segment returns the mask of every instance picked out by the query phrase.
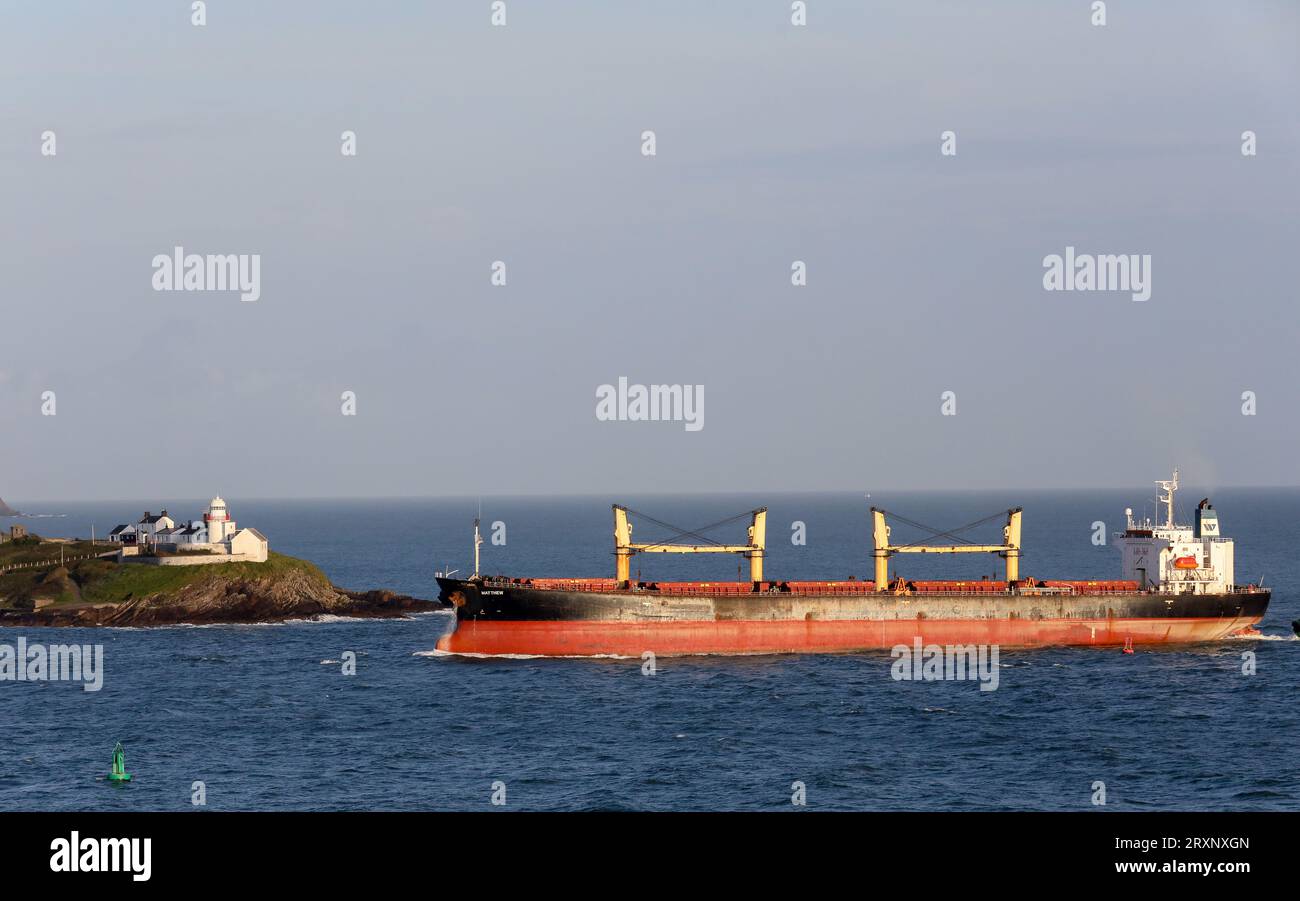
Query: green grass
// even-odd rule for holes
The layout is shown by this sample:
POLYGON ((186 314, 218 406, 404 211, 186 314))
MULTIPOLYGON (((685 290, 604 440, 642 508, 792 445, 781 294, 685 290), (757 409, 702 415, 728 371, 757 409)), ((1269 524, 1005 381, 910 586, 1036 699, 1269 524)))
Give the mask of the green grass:
POLYGON ((79 603, 82 599, 70 591, 63 591, 54 599, 53 603, 42 609, 48 609, 51 607, 65 606, 79 603))
POLYGON ((266 563, 231 563, 185 566, 160 566, 126 563, 114 566, 113 571, 104 577, 82 585, 83 599, 88 602, 101 603, 111 602, 118 603, 133 599, 174 592, 209 579, 239 580, 244 579, 271 579, 297 572, 328 585, 328 581, 322 572, 309 562, 271 552, 266 563))
POLYGON ((45 571, 34 570, 0 575, 0 608, 10 607, 19 602, 24 601, 30 598, 33 590, 45 575, 45 571))
MULTIPOLYGON (((207 580, 275 579, 293 574, 300 574, 324 586, 330 585, 328 579, 315 565, 303 560, 271 552, 266 563, 229 563, 183 566, 163 566, 135 563, 118 564, 110 558, 79 561, 68 566, 69 576, 79 587, 83 603, 121 603, 129 600, 174 592, 207 580)), ((21 605, 31 599, 33 593, 40 594, 40 584, 51 570, 35 569, 0 575, 0 607, 21 605)), ((74 602, 71 592, 61 592, 55 605, 74 602)))
POLYGON ((88 541, 81 541, 64 544, 46 541, 34 544, 7 542, 0 544, 0 566, 22 563, 53 561, 57 563, 60 557, 60 549, 65 557, 80 556, 92 553, 103 553, 116 548, 103 542, 93 545, 88 541))

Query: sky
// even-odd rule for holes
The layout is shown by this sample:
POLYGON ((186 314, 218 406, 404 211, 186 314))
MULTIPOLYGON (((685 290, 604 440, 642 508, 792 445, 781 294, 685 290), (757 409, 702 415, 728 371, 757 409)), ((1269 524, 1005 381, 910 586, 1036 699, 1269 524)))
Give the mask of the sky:
POLYGON ((506 2, 506 25, 493 26, 491 2, 211 2, 199 27, 186 2, 81 3, 0 4, 0 498, 17 501, 227 496, 308 497, 990 488, 1090 488, 1147 485, 1179 465, 1187 482, 1215 486, 1300 484, 1295 252, 1300 234, 1300 5, 1290 2, 1110 3, 1099 26, 1088 2, 808 2, 806 26, 792 25, 790 2, 506 2), (1126 291, 1045 291, 1044 257, 1077 253, 1150 255, 1151 299, 1136 303, 1126 291), (185 253, 258 255, 261 297, 242 303, 237 292, 154 290, 155 256, 185 253), (624 377, 630 384, 703 386, 703 424, 599 419, 596 391, 624 377), (806 285, 792 285, 793 262, 806 264, 806 285), (505 262, 506 285, 492 284, 493 262, 505 262), (355 156, 342 153, 342 132, 356 134, 355 156), (1255 155, 1242 154, 1244 131, 1255 133, 1255 155))

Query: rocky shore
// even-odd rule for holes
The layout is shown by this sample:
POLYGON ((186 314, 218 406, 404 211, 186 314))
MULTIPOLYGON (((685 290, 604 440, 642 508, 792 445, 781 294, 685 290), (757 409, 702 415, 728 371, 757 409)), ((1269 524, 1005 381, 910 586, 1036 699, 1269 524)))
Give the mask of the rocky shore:
POLYGON ((382 590, 350 591, 335 587, 313 564, 275 553, 267 563, 245 563, 182 567, 163 567, 95 560, 30 576, 30 586, 18 586, 0 606, 0 626, 160 626, 181 624, 262 623, 330 616, 369 618, 396 618, 441 609, 443 604, 382 590))

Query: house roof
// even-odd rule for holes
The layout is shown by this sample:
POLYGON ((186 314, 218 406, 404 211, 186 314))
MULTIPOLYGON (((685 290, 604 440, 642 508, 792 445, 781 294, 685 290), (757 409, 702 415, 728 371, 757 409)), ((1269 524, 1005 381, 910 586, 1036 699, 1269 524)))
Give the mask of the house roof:
POLYGON ((247 527, 239 530, 239 532, 250 532, 259 539, 264 542, 268 542, 269 543, 267 538, 255 528, 247 527))
POLYGON ((164 518, 168 518, 165 512, 158 515, 150 515, 141 518, 140 523, 143 524, 155 524, 164 518))
POLYGON ((128 530, 134 530, 134 526, 130 524, 120 524, 113 529, 110 535, 116 535, 128 530))
POLYGON ((196 534, 203 530, 202 527, 190 527, 180 530, 182 534, 187 535, 191 535, 196 534))

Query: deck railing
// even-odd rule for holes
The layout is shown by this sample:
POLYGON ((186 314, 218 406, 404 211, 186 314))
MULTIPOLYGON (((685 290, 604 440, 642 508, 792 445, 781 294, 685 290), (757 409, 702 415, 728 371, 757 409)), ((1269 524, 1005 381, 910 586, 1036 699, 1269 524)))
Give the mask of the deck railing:
POLYGON ((799 597, 853 596, 1000 597, 1064 597, 1080 595, 1118 595, 1154 593, 1155 589, 1140 589, 1137 582, 1119 580, 1053 581, 1041 585, 1008 587, 1005 582, 953 582, 917 581, 909 583, 906 589, 888 589, 877 593, 873 582, 863 581, 761 583, 757 591, 750 582, 708 582, 692 583, 642 582, 623 588, 615 580, 546 578, 532 579, 502 579, 486 578, 481 585, 489 589, 519 588, 539 590, 677 597, 702 596, 711 597, 784 596, 799 597))

